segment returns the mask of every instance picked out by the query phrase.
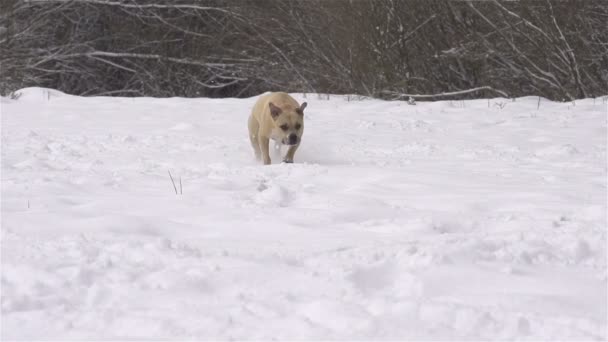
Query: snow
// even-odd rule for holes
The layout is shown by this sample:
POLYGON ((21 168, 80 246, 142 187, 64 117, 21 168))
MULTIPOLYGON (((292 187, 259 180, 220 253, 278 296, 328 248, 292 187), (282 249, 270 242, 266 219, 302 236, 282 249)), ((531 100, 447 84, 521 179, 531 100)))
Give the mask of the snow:
POLYGON ((78 97, 43 88, 26 88, 18 99, 1 98, 2 124, 2 203, 1 338, 18 340, 233 339, 383 339, 418 340, 459 339, 602 340, 607 338, 606 205, 606 103, 589 99, 572 103, 538 102, 538 97, 461 101, 418 102, 415 107, 399 101, 349 100, 345 97, 293 94, 298 101, 307 101, 306 130, 294 164, 280 164, 276 154, 270 167, 256 164, 247 136, 247 117, 255 99, 181 99, 78 97), (182 181, 183 195, 176 195, 167 171, 182 181))

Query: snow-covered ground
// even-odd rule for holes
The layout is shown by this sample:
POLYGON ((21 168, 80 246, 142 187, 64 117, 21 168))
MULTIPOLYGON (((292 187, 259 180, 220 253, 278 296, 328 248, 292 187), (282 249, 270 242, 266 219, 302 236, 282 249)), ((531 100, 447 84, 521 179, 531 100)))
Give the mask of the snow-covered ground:
POLYGON ((606 248, 606 103, 600 98, 559 104, 534 97, 511 99, 406 103, 375 100, 348 100, 342 96, 293 95, 300 101, 307 100, 305 137, 294 164, 257 165, 248 141, 246 121, 254 99, 80 98, 41 88, 27 88, 17 100, 2 97, 2 222, 1 317, 3 339, 39 340, 48 339, 416 339, 522 339, 599 340, 606 338, 607 295, 606 248), (171 172, 178 189, 181 177, 183 195, 176 195, 167 171, 171 172))

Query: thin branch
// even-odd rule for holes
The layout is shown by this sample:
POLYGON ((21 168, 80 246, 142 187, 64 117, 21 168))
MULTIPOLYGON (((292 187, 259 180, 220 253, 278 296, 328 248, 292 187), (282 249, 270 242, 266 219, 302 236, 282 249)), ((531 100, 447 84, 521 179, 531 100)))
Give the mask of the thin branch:
POLYGON ((138 72, 135 70, 121 65, 110 61, 100 57, 91 57, 94 59, 104 63, 108 64, 117 68, 121 69, 134 73, 138 72))
POLYGON ((424 26, 429 22, 436 17, 436 14, 433 14, 422 23, 416 27, 413 31, 409 32, 406 36, 397 40, 390 46, 391 48, 399 42, 405 42, 411 37, 424 26))
POLYGON ((29 4, 38 4, 61 3, 81 3, 88 4, 112 6, 141 9, 145 8, 168 9, 183 9, 207 11, 215 11, 232 14, 237 14, 233 12, 222 8, 201 6, 189 4, 154 4, 156 3, 146 4, 128 3, 116 1, 92 0, 24 0, 24 3, 29 4))
POLYGON ((475 92, 483 90, 489 90, 508 98, 508 94, 503 91, 495 89, 491 87, 487 86, 478 87, 466 90, 440 93, 436 94, 407 94, 391 91, 384 91, 381 93, 396 95, 395 99, 398 99, 406 97, 419 98, 428 98, 437 97, 452 96, 466 94, 475 92))
MULTIPOLYGON (((87 95, 92 97, 97 96, 105 96, 117 94, 124 94, 129 93, 136 94, 139 96, 143 96, 143 95, 140 91, 136 90, 126 89, 122 89, 124 90, 104 91, 106 92, 95 93, 91 95, 87 95)), ((81 94, 80 94, 81 96, 83 95, 81 94)))
POLYGON ((65 57, 78 56, 86 56, 88 57, 101 56, 119 58, 131 58, 148 59, 165 60, 180 64, 196 65, 201 66, 212 68, 223 68, 234 65, 233 64, 219 63, 209 63, 191 59, 187 58, 182 58, 168 57, 156 54, 129 53, 119 52, 98 51, 86 52, 88 53, 66 55, 65 57))

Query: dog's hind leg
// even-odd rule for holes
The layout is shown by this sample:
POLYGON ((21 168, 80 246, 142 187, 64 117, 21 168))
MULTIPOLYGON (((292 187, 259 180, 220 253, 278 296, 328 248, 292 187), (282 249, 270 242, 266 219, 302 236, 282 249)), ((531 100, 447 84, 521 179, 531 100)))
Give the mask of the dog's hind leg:
POLYGON ((259 142, 257 137, 259 129, 259 125, 257 121, 254 117, 250 115, 248 124, 249 128, 249 135, 251 144, 254 150, 254 155, 255 153, 256 160, 261 160, 261 151, 259 142))
POLYGON ((263 161, 264 164, 267 165, 271 164, 271 159, 269 155, 269 139, 266 137, 258 136, 259 147, 261 150, 263 161))

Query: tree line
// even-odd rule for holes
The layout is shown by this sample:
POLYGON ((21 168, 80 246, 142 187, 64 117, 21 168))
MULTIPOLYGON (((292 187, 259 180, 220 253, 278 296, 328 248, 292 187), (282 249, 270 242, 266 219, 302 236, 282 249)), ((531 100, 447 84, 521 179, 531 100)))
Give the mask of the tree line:
POLYGON ((465 98, 505 95, 511 96, 536 95, 556 100, 568 100, 606 95, 608 89, 608 0, 441 1, 437 0, 170 0, 1 0, 0 5, 0 93, 5 94, 26 86, 50 87, 72 94, 83 95, 217 97, 246 97, 270 90, 360 95, 387 98, 446 93, 481 88, 459 96, 465 98))

